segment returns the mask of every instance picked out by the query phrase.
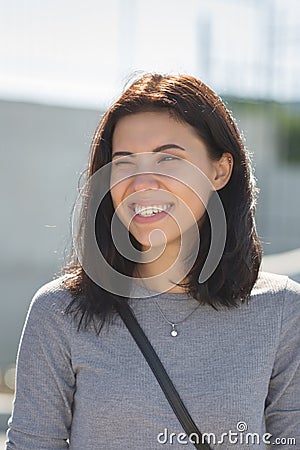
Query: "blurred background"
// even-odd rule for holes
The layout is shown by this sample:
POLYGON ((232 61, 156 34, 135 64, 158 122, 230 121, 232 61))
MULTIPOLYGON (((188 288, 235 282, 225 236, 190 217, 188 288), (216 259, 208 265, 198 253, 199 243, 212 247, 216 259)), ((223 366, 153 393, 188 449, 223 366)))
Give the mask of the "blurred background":
POLYGON ((257 226, 264 250, 264 266, 267 270, 290 275, 294 279, 300 281, 300 62, 300 5, 298 0, 100 0, 42 0, 10 1, 0 0, 0 78, 1 232, 0 274, 1 280, 0 309, 0 432, 4 430, 10 413, 14 384, 14 367, 18 343, 29 303, 36 290, 59 273, 70 244, 70 219, 80 174, 86 167, 92 134, 104 111, 118 96, 133 75, 151 71, 167 73, 188 73, 199 77, 219 93, 235 117, 252 156, 260 193, 257 211, 257 226))

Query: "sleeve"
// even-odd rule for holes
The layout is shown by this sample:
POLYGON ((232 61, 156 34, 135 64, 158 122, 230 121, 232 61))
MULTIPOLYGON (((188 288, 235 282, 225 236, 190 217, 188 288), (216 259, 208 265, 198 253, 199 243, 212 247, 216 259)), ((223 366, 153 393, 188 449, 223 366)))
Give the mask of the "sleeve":
POLYGON ((272 435, 271 441, 276 447, 276 449, 291 448, 300 449, 300 285, 288 278, 285 294, 282 321, 281 333, 269 387, 268 396, 266 400, 266 431, 272 435))
POLYGON ((71 358, 71 337, 72 329, 69 316, 63 313, 63 306, 56 293, 47 293, 38 291, 33 299, 27 316, 22 334, 17 357, 16 390, 13 412, 8 424, 8 440, 6 444, 6 450, 14 449, 21 450, 51 450, 61 450, 69 448, 68 440, 72 419, 72 405, 75 388, 75 376, 72 369, 71 358))

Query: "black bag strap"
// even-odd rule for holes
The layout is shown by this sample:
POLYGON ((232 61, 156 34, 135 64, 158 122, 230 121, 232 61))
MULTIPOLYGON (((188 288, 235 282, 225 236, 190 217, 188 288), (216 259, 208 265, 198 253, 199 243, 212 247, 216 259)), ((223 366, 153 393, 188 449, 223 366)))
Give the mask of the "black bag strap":
POLYGON ((167 373, 159 358, 141 327, 135 317, 129 305, 124 301, 117 301, 115 305, 118 312, 142 353, 150 367, 158 382, 167 399, 183 428, 187 436, 198 436, 194 445, 198 450, 211 450, 211 447, 204 441, 201 433, 190 415, 178 393, 167 373))

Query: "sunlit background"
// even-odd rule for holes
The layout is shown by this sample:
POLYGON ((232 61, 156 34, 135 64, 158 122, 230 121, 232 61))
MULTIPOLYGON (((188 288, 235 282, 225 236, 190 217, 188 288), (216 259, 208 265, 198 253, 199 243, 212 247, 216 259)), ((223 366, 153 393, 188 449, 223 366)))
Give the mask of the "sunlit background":
POLYGON ((37 288, 58 274, 70 241, 70 214, 76 195, 78 178, 86 165, 91 137, 103 111, 121 92, 125 84, 133 77, 144 72, 189 73, 202 79, 217 91, 234 114, 252 155, 260 193, 257 215, 258 232, 263 242, 266 269, 286 274, 300 281, 300 207, 300 5, 298 0, 88 0, 42 0, 10 1, 0 0, 0 68, 1 198, 1 230, 0 389, 0 431, 5 429, 10 410, 14 383, 14 369, 17 347, 29 302, 37 288))
POLYGON ((106 106, 122 88, 124 82, 133 71, 187 72, 201 77, 221 94, 282 101, 294 101, 300 98, 299 19, 299 0, 153 0, 149 1, 137 0, 88 0, 83 4, 78 0, 32 0, 6 2, 1 1, 1 54, 0 95, 4 98, 20 100, 50 102, 54 104, 91 107, 106 106))

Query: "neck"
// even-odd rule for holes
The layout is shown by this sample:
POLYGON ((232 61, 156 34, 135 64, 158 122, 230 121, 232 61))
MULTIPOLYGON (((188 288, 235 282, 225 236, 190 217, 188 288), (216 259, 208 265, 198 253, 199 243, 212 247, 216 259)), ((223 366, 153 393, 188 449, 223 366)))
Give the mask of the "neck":
POLYGON ((189 239, 182 240, 169 243, 165 247, 156 247, 147 251, 142 251, 142 258, 141 262, 137 264, 134 276, 140 279, 142 284, 148 289, 160 292, 182 293, 187 290, 183 287, 177 286, 176 283, 187 282, 187 276, 192 266, 188 267, 188 261, 196 257, 195 250, 194 240, 189 235, 189 239))

